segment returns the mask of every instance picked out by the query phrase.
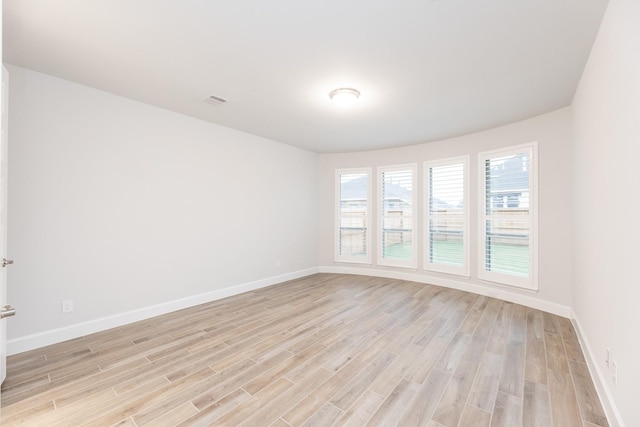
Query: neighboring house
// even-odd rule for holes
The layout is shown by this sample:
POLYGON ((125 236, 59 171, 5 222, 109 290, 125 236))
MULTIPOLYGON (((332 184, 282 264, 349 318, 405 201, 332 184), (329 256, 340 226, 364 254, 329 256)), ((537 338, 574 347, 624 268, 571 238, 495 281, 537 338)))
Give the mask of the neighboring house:
POLYGON ((490 196, 491 202, 493 208, 509 208, 528 207, 529 189, 528 159, 524 156, 515 156, 497 160, 488 165, 491 176, 491 187, 487 188, 487 192, 490 196))
MULTIPOLYGON (((359 178, 343 183, 341 187, 341 200, 343 208, 350 207, 366 206, 367 192, 367 177, 364 176, 359 178)), ((395 211, 401 211, 407 208, 411 208, 412 192, 409 190, 397 184, 387 182, 385 185, 385 207, 395 211)))

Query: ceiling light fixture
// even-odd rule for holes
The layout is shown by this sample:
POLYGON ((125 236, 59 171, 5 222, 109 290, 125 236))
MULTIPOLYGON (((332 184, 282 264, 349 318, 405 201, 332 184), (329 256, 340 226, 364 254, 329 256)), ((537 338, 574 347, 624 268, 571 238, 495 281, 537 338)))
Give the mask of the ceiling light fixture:
POLYGON ((330 92, 329 95, 330 99, 339 107, 349 107, 354 105, 357 101, 361 93, 357 90, 352 88, 339 88, 330 92))

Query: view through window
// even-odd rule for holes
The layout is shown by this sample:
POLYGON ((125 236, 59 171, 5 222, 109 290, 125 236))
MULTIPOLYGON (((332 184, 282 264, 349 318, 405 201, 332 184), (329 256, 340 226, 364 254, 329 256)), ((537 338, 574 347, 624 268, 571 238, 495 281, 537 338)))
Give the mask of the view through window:
POLYGON ((425 163, 426 193, 426 202, 425 269, 456 274, 468 275, 467 246, 467 202, 466 179, 468 158, 458 158, 447 161, 425 163))
POLYGON ((483 178, 482 241, 481 251, 482 261, 480 275, 491 280, 528 287, 534 287, 532 280, 533 254, 532 249, 532 235, 534 220, 533 192, 534 170, 531 166, 534 150, 532 144, 519 148, 481 154, 481 161, 483 178))
POLYGON ((380 222, 381 221, 379 263, 383 265, 398 266, 416 268, 416 243, 414 225, 414 212, 415 198, 414 189, 415 165, 402 165, 404 166, 385 167, 379 168, 379 178, 380 222))
POLYGON ((370 240, 368 231, 370 194, 369 185, 370 170, 365 169, 360 170, 338 171, 337 175, 338 187, 338 230, 336 254, 336 259, 342 261, 370 263, 370 240))

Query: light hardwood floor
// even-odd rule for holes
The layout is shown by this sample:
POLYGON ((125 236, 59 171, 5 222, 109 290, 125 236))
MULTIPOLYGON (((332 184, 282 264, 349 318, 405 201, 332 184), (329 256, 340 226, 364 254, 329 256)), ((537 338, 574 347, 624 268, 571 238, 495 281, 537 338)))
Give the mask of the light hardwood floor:
POLYGON ((2 388, 2 426, 175 426, 179 425, 316 426, 496 426, 608 426, 570 320, 512 303, 455 290, 400 280, 347 275, 319 274, 9 357, 8 376, 2 388))

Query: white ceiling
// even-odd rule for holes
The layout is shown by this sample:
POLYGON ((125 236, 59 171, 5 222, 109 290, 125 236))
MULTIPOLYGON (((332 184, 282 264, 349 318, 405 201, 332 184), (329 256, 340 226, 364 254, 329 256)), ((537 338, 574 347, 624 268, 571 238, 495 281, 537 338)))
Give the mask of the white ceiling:
POLYGON ((604 0, 171 0, 4 0, 4 61, 216 123, 317 152, 346 152, 407 145, 442 139, 498 126, 561 108, 570 104, 606 7, 604 0), (328 92, 342 86, 356 87, 362 94, 358 106, 348 111, 330 104, 328 92), (228 99, 227 104, 215 106, 202 102, 211 93, 228 99))

